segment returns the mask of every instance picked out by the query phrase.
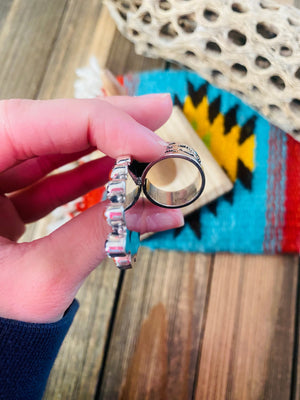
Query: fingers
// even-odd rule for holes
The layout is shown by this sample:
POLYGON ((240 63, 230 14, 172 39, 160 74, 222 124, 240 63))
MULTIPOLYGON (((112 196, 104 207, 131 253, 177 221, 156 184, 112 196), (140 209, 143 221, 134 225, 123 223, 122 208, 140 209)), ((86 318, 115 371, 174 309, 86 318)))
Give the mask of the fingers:
MULTIPOLYGON (((30 243, 15 244, 6 239, 0 237, 0 246, 3 263, 0 256, 2 289, 0 293, 1 315, 8 318, 32 322, 50 322, 59 320, 75 297, 76 293, 86 277, 106 256, 104 248, 105 242, 110 229, 104 216, 107 202, 100 203, 84 212, 64 225, 48 236, 30 243)), ((171 213, 168 221, 159 218, 154 226, 151 217, 154 209, 148 202, 142 206, 143 223, 127 221, 131 228, 138 227, 144 231, 148 229, 171 228, 178 226, 180 219, 176 213, 171 213)))
MULTIPOLYGON (((47 257, 51 266, 59 265, 61 273, 77 287, 93 268, 97 266, 106 256, 104 249, 105 242, 110 229, 104 216, 107 202, 103 202, 87 210, 67 223, 47 237, 41 239, 40 252, 47 257)), ((128 213, 126 219, 129 229, 137 229, 144 233, 148 231, 156 231, 174 228, 183 225, 183 218, 179 210, 162 210, 161 212, 154 206, 148 202, 138 204, 139 211, 141 216, 141 221, 139 221, 133 216, 134 212, 128 213), (163 214, 167 214, 168 218, 162 218, 163 214)))
POLYGON ((131 115, 136 121, 154 131, 163 125, 169 117, 172 109, 172 101, 170 95, 166 93, 167 94, 159 94, 161 95, 151 94, 137 97, 121 96, 114 96, 104 97, 103 99, 113 105, 121 109, 125 112, 131 115), (135 107, 138 98, 138 101, 147 102, 147 107, 141 109, 141 107, 135 107), (159 114, 158 112, 158 108, 159 104, 161 107, 159 114))
POLYGON ((67 154, 59 154, 47 155, 30 159, 20 163, 17 165, 1 173, 0 174, 0 193, 9 193, 21 189, 30 185, 39 180, 57 168, 76 160, 90 153, 95 148, 92 148, 85 151, 67 154))
POLYGON ((181 211, 177 209, 168 209, 159 207, 144 199, 140 199, 134 206, 126 212, 126 222, 128 229, 139 232, 142 234, 148 232, 156 232, 170 229, 184 225, 184 219, 181 211))
POLYGON ((13 194, 10 198, 23 221, 29 223, 40 219, 59 206, 77 198, 90 191, 105 184, 108 180, 110 172, 114 164, 114 160, 108 157, 103 158, 88 162, 70 171, 63 173, 52 175, 24 190, 13 194))
POLYGON ((14 241, 18 239, 24 232, 25 228, 24 224, 13 205, 10 201, 6 196, 0 195, 0 216, 1 220, 0 229, 0 237, 4 237, 10 240, 14 241))
POLYGON ((46 101, 16 100, 4 100, 0 102, 0 172, 14 165, 17 161, 48 154, 63 153, 72 153, 82 151, 94 146, 111 157, 116 158, 120 155, 128 154, 140 161, 150 161, 158 157, 164 152, 165 143, 147 127, 140 123, 149 123, 152 127, 154 118, 158 121, 158 125, 164 122, 171 112, 171 99, 166 95, 134 97, 129 99, 127 104, 124 99, 111 100, 89 99, 85 100, 71 99, 62 99, 46 101), (117 105, 111 104, 115 101, 117 105))

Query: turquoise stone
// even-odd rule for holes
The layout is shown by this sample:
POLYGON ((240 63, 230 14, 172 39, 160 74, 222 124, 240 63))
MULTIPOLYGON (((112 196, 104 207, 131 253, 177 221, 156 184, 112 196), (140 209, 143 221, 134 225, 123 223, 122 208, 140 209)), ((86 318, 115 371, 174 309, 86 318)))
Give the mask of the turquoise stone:
POLYGON ((127 229, 126 241, 125 250, 126 248, 126 253, 131 253, 129 254, 133 255, 137 254, 140 244, 140 233, 133 231, 131 231, 127 229))

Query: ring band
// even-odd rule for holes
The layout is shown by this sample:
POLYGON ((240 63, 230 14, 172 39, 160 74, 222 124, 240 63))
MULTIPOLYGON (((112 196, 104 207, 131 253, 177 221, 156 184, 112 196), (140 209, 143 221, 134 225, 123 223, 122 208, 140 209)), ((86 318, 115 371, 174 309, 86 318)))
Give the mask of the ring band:
MULTIPOLYGON (((201 165, 201 161, 198 154, 193 149, 186 145, 173 143, 169 143, 164 155, 158 160, 147 165, 142 177, 143 187, 143 191, 148 199, 155 204, 161 207, 172 208, 179 208, 184 207, 192 203, 200 196, 204 189, 205 183, 205 176, 201 165), (189 176, 183 176, 185 186, 175 190, 167 190, 159 188, 147 178, 152 168, 160 163, 164 160, 169 160, 167 159, 178 160, 183 160, 187 165, 189 173, 191 173, 191 168, 190 163, 194 166, 193 171, 193 179, 189 182, 188 180, 189 176)), ((180 165, 183 166, 181 161, 180 165)))
POLYGON ((138 198, 142 189, 147 198, 156 205, 167 208, 179 208, 184 207, 192 203, 200 196, 204 189, 205 185, 205 176, 201 165, 201 161, 199 156, 193 149, 188 146, 183 144, 169 143, 167 147, 164 155, 157 160, 149 163, 140 163, 134 160, 129 166, 129 172, 137 187, 134 192, 130 192, 127 196, 126 209, 128 209, 134 205, 138 198), (156 175, 166 175, 169 166, 161 165, 167 160, 175 162, 180 165, 175 166, 175 179, 170 183, 158 185, 152 180, 151 173, 157 167, 156 175), (174 183, 180 186, 180 188, 171 188, 174 183), (177 177, 182 175, 179 183, 177 177))

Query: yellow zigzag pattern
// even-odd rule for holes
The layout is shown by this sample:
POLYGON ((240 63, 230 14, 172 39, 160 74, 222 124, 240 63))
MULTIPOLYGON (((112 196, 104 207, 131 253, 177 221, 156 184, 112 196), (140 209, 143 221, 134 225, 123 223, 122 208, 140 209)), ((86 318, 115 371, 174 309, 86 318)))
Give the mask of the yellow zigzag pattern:
POLYGON ((207 97, 205 96, 199 105, 195 108, 189 95, 185 100, 183 107, 183 110, 186 116, 200 137, 205 143, 217 161, 226 171, 233 182, 235 182, 237 178, 237 170, 238 160, 239 158, 250 171, 254 171, 254 163, 255 141, 254 135, 249 136, 241 145, 239 142, 241 127, 238 125, 233 126, 230 131, 225 136, 224 131, 224 115, 219 113, 211 124, 209 120, 209 105, 207 97))

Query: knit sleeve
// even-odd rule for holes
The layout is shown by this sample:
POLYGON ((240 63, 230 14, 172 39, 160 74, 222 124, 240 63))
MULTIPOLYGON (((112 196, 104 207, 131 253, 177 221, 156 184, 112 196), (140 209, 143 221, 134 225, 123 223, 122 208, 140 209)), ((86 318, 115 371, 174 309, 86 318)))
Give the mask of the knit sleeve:
POLYGON ((54 323, 45 324, 33 323, 27 323, 8 319, 0 318, 0 400, 32 400, 41 399, 46 385, 49 374, 60 347, 66 335, 78 308, 78 303, 75 299, 62 319, 54 323))

